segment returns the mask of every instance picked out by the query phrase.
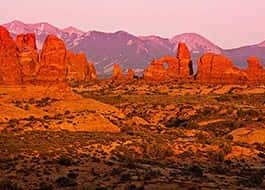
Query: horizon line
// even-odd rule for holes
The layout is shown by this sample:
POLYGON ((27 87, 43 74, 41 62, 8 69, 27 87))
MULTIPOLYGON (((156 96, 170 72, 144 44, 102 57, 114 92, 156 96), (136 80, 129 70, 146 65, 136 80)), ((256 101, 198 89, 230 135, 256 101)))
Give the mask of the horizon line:
POLYGON ((0 26, 2 26, 13 23, 14 22, 18 22, 27 25, 43 24, 47 24, 60 30, 65 30, 69 28, 73 28, 83 33, 82 35, 86 34, 90 32, 96 32, 108 34, 113 34, 121 32, 123 32, 138 38, 151 37, 156 37, 168 40, 171 40, 176 37, 182 35, 189 34, 196 35, 205 39, 214 45, 222 50, 229 50, 252 46, 262 44, 264 41, 265 43, 265 39, 261 40, 261 41, 249 44, 242 45, 234 47, 228 48, 223 48, 223 47, 218 45, 214 42, 203 35, 199 33, 195 32, 184 32, 177 34, 172 37, 166 37, 159 35, 155 34, 141 35, 135 35, 135 34, 125 30, 119 29, 121 30, 107 31, 93 30, 89 30, 87 31, 73 25, 69 25, 65 27, 59 27, 47 21, 33 22, 25 22, 18 19, 15 19, 8 22, 0 24, 0 26))

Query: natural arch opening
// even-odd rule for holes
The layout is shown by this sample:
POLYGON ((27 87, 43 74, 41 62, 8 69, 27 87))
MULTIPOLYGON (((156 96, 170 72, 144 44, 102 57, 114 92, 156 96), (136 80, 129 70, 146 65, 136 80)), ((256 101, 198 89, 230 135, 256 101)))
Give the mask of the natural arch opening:
POLYGON ((163 67, 166 71, 169 67, 169 64, 166 62, 163 63, 163 67))
POLYGON ((193 75, 194 73, 193 63, 194 62, 190 61, 188 66, 189 68, 189 75, 193 75))

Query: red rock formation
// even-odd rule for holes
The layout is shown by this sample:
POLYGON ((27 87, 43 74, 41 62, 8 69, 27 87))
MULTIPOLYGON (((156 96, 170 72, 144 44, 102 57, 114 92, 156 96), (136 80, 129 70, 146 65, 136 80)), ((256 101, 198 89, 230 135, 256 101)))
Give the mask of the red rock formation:
POLYGON ((21 34, 17 35, 16 40, 16 44, 18 48, 20 51, 24 51, 25 49, 28 50, 37 50, 36 43, 36 38, 34 33, 31 33, 27 34, 21 34))
POLYGON ((127 80, 133 80, 135 76, 135 72, 131 69, 128 69, 128 71, 126 77, 127 80))
POLYGON ((144 78, 147 80, 159 81, 163 80, 178 79, 185 80, 187 79, 193 74, 192 69, 192 64, 190 56, 190 53, 187 47, 184 43, 179 43, 177 54, 177 57, 165 56, 157 60, 154 60, 150 65, 145 71, 144 74, 144 78))
POLYGON ((124 78, 124 76, 121 68, 118 64, 114 64, 112 76, 112 79, 117 80, 123 80, 124 78))
POLYGON ((43 48, 40 54, 40 62, 37 75, 37 79, 40 81, 45 81, 50 82, 61 81, 61 82, 66 80, 66 73, 67 69, 66 64, 66 49, 63 41, 52 35, 49 35, 46 39, 44 43, 43 48))
POLYGON ((82 54, 75 54, 69 51, 67 53, 67 80, 75 80, 79 81, 87 79, 86 78, 86 74, 88 65, 87 60, 85 54, 81 53, 82 54))
POLYGON ((178 47, 178 51, 177 55, 178 61, 179 59, 178 71, 177 75, 181 78, 187 78, 191 75, 193 75, 192 61, 191 58, 190 52, 188 48, 185 43, 179 43, 178 47))
POLYGON ((190 60, 191 58, 190 52, 188 48, 185 43, 179 43, 178 45, 177 58, 180 59, 186 59, 190 60))
POLYGON ((88 80, 86 81, 91 80, 96 80, 97 79, 97 75, 96 70, 93 63, 88 63, 86 72, 86 76, 85 80, 88 80))
MULTIPOLYGON (((0 27, 0 84, 12 84, 24 82, 34 82, 38 81, 47 82, 64 82, 66 79, 71 80, 92 80, 97 78, 96 72, 93 63, 88 63, 85 54, 75 54, 66 50, 65 46, 63 41, 52 35, 48 36, 45 41, 39 57, 37 51, 35 34, 21 34, 16 37, 16 42, 14 42, 9 33, 4 27, 0 27)), ((119 73, 116 77, 120 78, 119 73)))
POLYGON ((17 48, 15 43, 11 37, 9 33, 4 27, 0 26, 0 84, 20 84, 22 81, 21 67, 20 66, 17 52, 17 48))
POLYGON ((246 81, 246 74, 239 69, 235 67, 232 61, 224 56, 211 53, 207 53, 200 58, 198 60, 197 66, 198 70, 196 75, 196 79, 201 82, 214 83, 240 83, 246 81))
POLYGON ((249 82, 259 83, 261 82, 265 82, 265 70, 260 62, 260 60, 256 57, 250 57, 247 59, 248 65, 248 66, 245 72, 247 73, 247 77, 249 82))
POLYGON ((159 60, 153 60, 149 66, 145 69, 144 74, 144 79, 150 81, 160 81, 169 79, 167 72, 167 68, 164 67, 164 63, 159 60))
POLYGON ((36 69, 38 62, 38 55, 37 51, 35 34, 21 34, 16 37, 16 44, 18 48, 19 61, 21 66, 23 77, 23 81, 30 81, 34 80, 34 76, 36 75, 36 69))

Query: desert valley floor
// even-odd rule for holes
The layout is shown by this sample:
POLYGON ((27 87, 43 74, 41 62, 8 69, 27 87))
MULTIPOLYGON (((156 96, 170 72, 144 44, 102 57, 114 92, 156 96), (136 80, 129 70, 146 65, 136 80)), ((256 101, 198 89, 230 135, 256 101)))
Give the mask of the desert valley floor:
POLYGON ((138 80, 131 81, 126 84, 107 80, 78 83, 36 86, 32 85, 12 86, 0 86, 0 189, 14 190, 19 189, 27 190, 34 189, 46 190, 55 189, 101 190, 112 189, 186 189, 192 190, 203 189, 265 189, 265 125, 265 86, 231 85, 205 85, 194 83, 188 83, 166 82, 159 85, 138 80))

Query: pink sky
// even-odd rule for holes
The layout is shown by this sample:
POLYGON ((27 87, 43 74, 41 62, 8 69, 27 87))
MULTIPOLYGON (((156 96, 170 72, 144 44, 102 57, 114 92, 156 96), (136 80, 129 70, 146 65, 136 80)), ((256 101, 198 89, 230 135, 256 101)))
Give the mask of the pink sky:
POLYGON ((155 34, 164 37, 172 37, 177 34, 188 32, 193 32, 201 34, 223 48, 228 48, 237 47, 248 44, 254 44, 265 40, 265 27, 264 23, 265 17, 265 0, 92 0, 12 0, 8 0, 1 2, 0 12, 1 24, 17 19, 28 23, 41 22, 45 21, 57 26, 62 27, 73 25, 85 31, 92 30, 96 30, 108 32, 113 32, 119 30, 123 30, 136 35, 146 35, 155 34))

